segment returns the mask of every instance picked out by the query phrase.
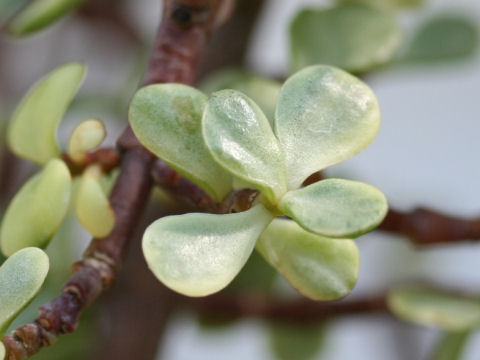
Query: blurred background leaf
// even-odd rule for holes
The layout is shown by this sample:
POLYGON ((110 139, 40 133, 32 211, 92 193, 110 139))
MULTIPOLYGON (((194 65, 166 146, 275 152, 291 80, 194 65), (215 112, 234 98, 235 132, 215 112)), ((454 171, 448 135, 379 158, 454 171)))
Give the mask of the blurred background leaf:
POLYGON ((417 28, 402 60, 409 62, 430 62, 460 59, 472 56, 478 48, 478 26, 470 17, 448 14, 444 14, 431 18, 417 28))

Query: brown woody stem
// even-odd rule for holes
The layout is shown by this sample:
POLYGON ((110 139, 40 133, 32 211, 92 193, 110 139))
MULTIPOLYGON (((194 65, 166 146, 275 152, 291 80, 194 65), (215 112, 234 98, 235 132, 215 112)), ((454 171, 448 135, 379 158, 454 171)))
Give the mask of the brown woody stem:
MULTIPOLYGON (((150 168, 154 157, 141 146, 129 126, 117 143, 123 153, 121 171, 112 192, 110 200, 116 216, 115 226, 110 235, 105 238, 92 240, 81 261, 73 266, 73 276, 65 285, 60 296, 41 307, 39 317, 33 322, 17 328, 12 335, 6 335, 3 339, 7 352, 7 360, 17 360, 27 358, 38 352, 43 347, 51 345, 57 336, 75 331, 82 311, 114 282, 140 215, 146 206, 151 186, 150 168)), ((190 84, 194 82, 196 69, 207 40, 218 21, 218 17, 225 14, 225 7, 231 5, 229 1, 213 0, 164 0, 162 21, 158 32, 143 85, 164 82, 177 82, 190 84)))

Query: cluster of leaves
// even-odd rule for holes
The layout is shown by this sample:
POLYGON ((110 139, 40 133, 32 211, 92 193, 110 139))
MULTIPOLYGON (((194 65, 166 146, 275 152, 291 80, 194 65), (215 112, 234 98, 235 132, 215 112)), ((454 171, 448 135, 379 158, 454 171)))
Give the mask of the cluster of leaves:
MULTIPOLYGON (((44 281, 49 267, 48 257, 43 251, 57 232, 73 203, 77 217, 84 227, 95 236, 106 236, 113 227, 115 219, 106 194, 107 190, 102 182, 104 175, 98 165, 88 166, 81 176, 74 182, 67 166, 61 158, 61 152, 56 139, 57 128, 84 77, 85 67, 77 62, 63 66, 53 71, 38 82, 26 96, 15 112, 7 130, 7 144, 15 154, 43 166, 41 170, 24 184, 11 201, 3 217, 0 232, 0 247, 4 255, 8 257, 0 269, 0 301, 2 310, 0 316, 0 337, 4 333, 15 316, 30 302, 37 293, 44 281)), ((66 153, 73 165, 80 167, 85 166, 89 152, 101 144, 105 136, 105 128, 99 120, 89 119, 80 123, 72 132, 66 153)))
POLYGON ((303 294, 317 300, 330 300, 345 296, 354 286, 358 270, 358 251, 354 242, 341 238, 357 236, 375 227, 385 216, 388 207, 382 192, 367 184, 339 179, 329 179, 299 189, 308 175, 349 158, 364 148, 375 138, 380 122, 378 103, 370 89, 361 81, 345 72, 329 66, 313 66, 305 69, 289 78, 279 92, 274 118, 269 121, 259 106, 245 94, 235 90, 225 90, 214 93, 210 98, 194 88, 177 84, 152 85, 139 90, 132 100, 129 115, 131 127, 143 145, 218 201, 223 200, 235 187, 249 187, 259 190, 261 194, 250 210, 228 215, 194 214, 165 217, 153 223, 144 233, 143 248, 149 267, 162 282, 172 289, 190 296, 203 296, 221 290, 237 275, 255 248, 303 294), (286 215, 294 220, 274 219, 286 215))

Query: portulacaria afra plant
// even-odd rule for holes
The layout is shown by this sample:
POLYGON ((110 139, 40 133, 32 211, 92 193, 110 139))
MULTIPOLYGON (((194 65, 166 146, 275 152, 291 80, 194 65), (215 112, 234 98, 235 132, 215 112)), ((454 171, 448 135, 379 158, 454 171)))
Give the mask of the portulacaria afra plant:
POLYGON ((148 226, 143 238, 143 252, 150 268, 160 281, 175 291, 191 296, 204 296, 219 291, 229 284, 240 271, 255 248, 299 291, 312 299, 323 300, 337 299, 348 294, 356 283, 359 261, 358 251, 354 242, 348 238, 357 237, 378 225, 387 213, 387 203, 383 194, 373 186, 359 182, 340 179, 327 179, 302 188, 302 183, 311 174, 347 159, 364 149, 376 137, 380 124, 380 112, 376 98, 367 85, 350 74, 331 66, 313 66, 300 71, 288 79, 279 92, 274 116, 270 120, 254 101, 241 92, 229 89, 216 92, 209 97, 197 89, 179 84, 152 85, 139 90, 131 103, 129 120, 135 134, 144 146, 181 174, 195 183, 217 201, 222 201, 233 189, 254 188, 260 193, 248 211, 222 215, 197 213, 165 217, 148 226))

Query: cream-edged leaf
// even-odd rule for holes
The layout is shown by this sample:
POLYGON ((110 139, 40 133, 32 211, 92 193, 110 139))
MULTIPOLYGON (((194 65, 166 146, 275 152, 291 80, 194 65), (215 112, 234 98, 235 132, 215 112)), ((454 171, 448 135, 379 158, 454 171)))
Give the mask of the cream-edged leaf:
POLYGON ((258 237, 273 219, 273 215, 261 205, 258 205, 245 212, 224 215, 202 214, 195 213, 177 216, 169 216, 158 220, 149 226, 143 235, 143 252, 149 267, 160 281, 173 290, 188 296, 204 296, 217 292, 228 285, 244 266, 253 250, 258 237))
POLYGON ((304 295, 312 299, 324 301, 337 299, 348 295, 355 285, 358 276, 359 264, 359 251, 354 241, 346 239, 331 239, 307 232, 291 220, 278 218, 274 220, 266 230, 261 235, 256 247, 266 260, 282 274, 294 288, 304 295))
POLYGON ((144 146, 181 174, 198 185, 218 201, 222 201, 232 189, 232 176, 215 162, 206 147, 202 137, 201 128, 202 115, 207 99, 203 93, 191 87, 180 84, 159 84, 148 86, 139 90, 135 95, 131 103, 129 113, 129 121, 136 136, 144 146))
POLYGON ((289 78, 281 89, 275 115, 275 132, 282 146, 286 159, 288 189, 297 189, 307 177, 313 173, 349 158, 366 148, 374 139, 380 127, 380 112, 377 100, 370 88, 363 82, 357 78, 339 69, 328 66, 319 65, 306 68, 289 78))
POLYGON ((7 208, 0 230, 0 246, 3 253, 8 256, 23 248, 33 246, 42 248, 46 247, 61 224, 68 210, 70 200, 72 181, 68 168, 61 160, 52 159, 41 172, 27 181, 17 193, 7 208))
POLYGON ((208 101, 203 116, 203 135, 207 146, 216 161, 235 176, 257 188, 264 194, 271 203, 275 204, 286 191, 284 159, 278 142, 267 119, 261 109, 247 96, 235 90, 223 90, 213 94, 208 101))
POLYGON ((297 190, 290 191, 284 196, 279 204, 279 209, 307 230, 322 235, 332 237, 356 237, 375 228, 384 218, 388 209, 387 201, 383 193, 375 187, 365 183, 341 179, 327 179, 297 190))
POLYGON ((25 97, 15 112, 8 128, 7 139, 10 148, 17 156, 42 164, 48 162, 51 158, 58 157, 60 153, 56 138, 57 128, 71 102, 83 80, 85 71, 84 65, 77 63, 70 63, 53 70, 38 82, 25 97))
POLYGON ((39 291, 47 275, 49 268, 49 260, 47 255, 41 249, 30 247, 21 250, 15 253, 3 263, 0 270, 0 339, 19 312, 26 307, 39 291))

